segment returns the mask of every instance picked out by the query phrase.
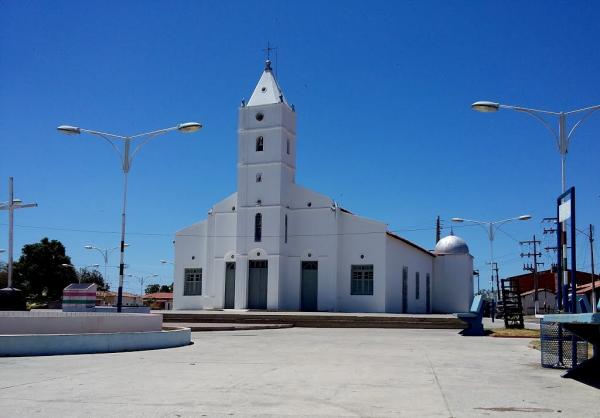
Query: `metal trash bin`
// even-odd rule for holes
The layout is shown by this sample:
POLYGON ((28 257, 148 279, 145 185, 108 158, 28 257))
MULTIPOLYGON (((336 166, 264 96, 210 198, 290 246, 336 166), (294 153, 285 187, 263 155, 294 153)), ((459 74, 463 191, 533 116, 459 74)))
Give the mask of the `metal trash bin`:
POLYGON ((553 322, 540 321, 541 359, 542 367, 549 368, 570 369, 580 364, 584 361, 588 359, 588 343, 574 335, 560 324, 553 322), (576 361, 572 361, 575 353, 576 361))

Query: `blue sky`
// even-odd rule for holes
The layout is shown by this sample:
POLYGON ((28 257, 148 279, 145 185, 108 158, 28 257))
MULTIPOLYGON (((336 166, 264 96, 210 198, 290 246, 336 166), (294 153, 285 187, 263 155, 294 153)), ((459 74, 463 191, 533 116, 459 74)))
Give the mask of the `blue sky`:
MULTIPOLYGON (((6 196, 8 175, 14 176, 17 197, 39 203, 39 208, 17 212, 16 247, 47 237, 62 240, 76 265, 101 263, 99 254, 83 249, 86 243, 105 248, 118 245, 122 183, 118 159, 106 142, 90 136, 65 136, 55 132, 56 125, 67 124, 124 134, 134 134, 192 120, 204 123, 205 129, 192 135, 171 134, 154 140, 136 157, 130 175, 127 261, 133 274, 160 274, 159 282, 171 283, 171 268, 158 262, 173 257, 172 233, 205 217, 210 206, 235 191, 237 108, 241 99, 249 97, 261 73, 267 40, 278 47, 276 67, 280 85, 298 113, 298 183, 332 197, 354 213, 389 223, 390 229, 427 248, 434 248, 434 221, 439 214, 447 227, 452 216, 493 221, 530 212, 534 220, 509 224, 497 235, 495 249, 502 275, 521 273, 519 241, 541 233, 543 217, 555 215, 554 201, 560 190, 560 159, 555 143, 543 126, 527 116, 508 111, 484 115, 470 110, 471 102, 485 99, 544 109, 569 110, 600 103, 600 24, 600 3, 589 1, 474 2, 282 1, 241 2, 197 1, 3 1, 0 10, 0 195, 6 196)), ((598 222, 599 196, 597 160, 600 149, 600 112, 579 129, 568 154, 568 184, 577 186, 578 226, 598 222)), ((485 232, 476 226, 455 229, 469 244, 476 266, 484 270, 489 251, 485 232)), ((583 236, 579 243, 579 267, 589 268, 588 248, 583 236)), ((0 236, 7 236, 5 216, 0 221, 0 236)), ((135 281, 128 280, 127 291, 140 289, 135 281)), ((115 252, 110 265, 119 264, 115 252)))

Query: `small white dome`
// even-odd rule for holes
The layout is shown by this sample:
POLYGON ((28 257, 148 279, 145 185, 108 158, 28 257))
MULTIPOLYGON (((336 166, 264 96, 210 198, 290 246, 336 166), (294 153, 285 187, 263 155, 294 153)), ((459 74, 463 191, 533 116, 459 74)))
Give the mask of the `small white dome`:
POLYGON ((441 255, 446 254, 454 255, 455 254, 469 254, 469 249, 466 243, 463 239, 459 237, 454 235, 450 235, 443 238, 437 243, 434 252, 441 255))

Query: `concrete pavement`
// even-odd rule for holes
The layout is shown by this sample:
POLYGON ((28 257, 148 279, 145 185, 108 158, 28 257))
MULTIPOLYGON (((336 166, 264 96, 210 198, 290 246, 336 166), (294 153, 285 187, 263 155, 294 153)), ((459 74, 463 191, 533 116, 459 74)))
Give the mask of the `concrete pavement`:
POLYGON ((292 328, 275 330, 194 333, 194 345, 167 350, 90 355, 18 358, 0 358, 0 417, 91 417, 118 416, 141 417, 250 416, 337 416, 469 417, 476 416, 526 417, 557 416, 566 417, 599 416, 600 390, 560 377, 565 371, 544 369, 539 366, 539 352, 528 347, 529 340, 482 337, 461 337, 453 330, 376 329, 327 329, 292 328))

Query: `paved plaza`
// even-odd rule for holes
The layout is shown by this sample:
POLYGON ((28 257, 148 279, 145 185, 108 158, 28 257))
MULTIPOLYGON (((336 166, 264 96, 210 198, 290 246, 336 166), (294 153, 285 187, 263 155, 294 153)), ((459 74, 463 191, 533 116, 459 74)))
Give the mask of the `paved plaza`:
POLYGON ((564 371, 543 369, 539 365, 539 352, 528 347, 529 339, 512 339, 485 337, 461 337, 453 330, 376 329, 327 329, 292 328, 271 330, 193 333, 193 345, 173 349, 109 354, 41 357, 0 358, 0 417, 110 417, 282 416, 331 417, 349 416, 458 417, 484 416, 529 417, 553 416, 570 417, 599 416, 600 391, 573 380, 561 378, 564 371))

